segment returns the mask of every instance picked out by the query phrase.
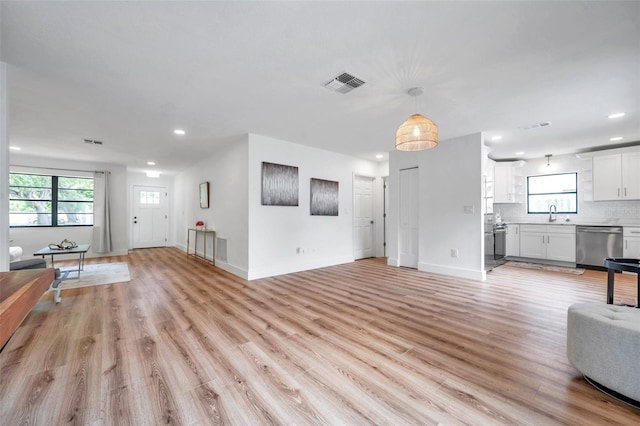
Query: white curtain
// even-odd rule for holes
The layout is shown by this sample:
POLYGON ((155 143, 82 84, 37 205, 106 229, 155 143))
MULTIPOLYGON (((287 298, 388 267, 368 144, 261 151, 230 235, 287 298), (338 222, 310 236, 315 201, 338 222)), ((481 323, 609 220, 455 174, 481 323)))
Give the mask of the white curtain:
POLYGON ((112 243, 110 225, 109 183, 109 170, 102 172, 94 172, 94 219, 92 245, 92 251, 96 253, 107 253, 112 251, 112 243))

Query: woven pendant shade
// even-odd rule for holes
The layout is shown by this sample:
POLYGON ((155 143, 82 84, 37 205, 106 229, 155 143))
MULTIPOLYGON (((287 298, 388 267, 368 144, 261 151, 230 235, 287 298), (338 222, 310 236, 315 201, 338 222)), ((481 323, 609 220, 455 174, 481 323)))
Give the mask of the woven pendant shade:
POLYGON ((414 114, 409 119, 399 126, 396 132, 396 149, 403 151, 417 151, 431 149, 438 145, 438 129, 436 124, 432 121, 420 114, 414 114))

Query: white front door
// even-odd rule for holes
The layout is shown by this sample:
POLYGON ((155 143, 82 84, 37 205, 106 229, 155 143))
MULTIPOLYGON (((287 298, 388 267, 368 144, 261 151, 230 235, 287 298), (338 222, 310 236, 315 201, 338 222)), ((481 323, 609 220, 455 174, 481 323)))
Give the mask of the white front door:
POLYGON ((167 214, 167 199, 168 195, 165 187, 133 186, 133 204, 132 233, 133 237, 132 248, 166 247, 168 221, 167 214))
POLYGON ((374 223, 373 216, 373 178, 359 176, 355 176, 354 181, 354 258, 359 259, 373 257, 374 255, 373 240, 373 227, 374 223))
POLYGON ((419 234, 418 217, 419 217, 418 198, 419 193, 418 186, 418 168, 412 168, 410 169, 400 170, 399 183, 399 215, 398 256, 399 265, 412 268, 418 268, 418 238, 419 234))

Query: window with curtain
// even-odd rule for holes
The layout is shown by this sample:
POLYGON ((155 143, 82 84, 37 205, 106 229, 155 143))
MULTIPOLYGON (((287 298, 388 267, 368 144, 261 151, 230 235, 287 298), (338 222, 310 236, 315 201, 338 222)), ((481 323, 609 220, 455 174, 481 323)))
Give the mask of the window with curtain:
POLYGON ((9 219, 11 227, 44 227, 75 226, 93 226, 93 219, 94 179, 92 178, 16 173, 9 174, 10 207, 9 219))
POLYGON ((551 205, 555 205, 557 213, 568 214, 577 214, 577 172, 572 173, 554 174, 527 177, 527 198, 528 214, 544 213, 548 214, 551 205))

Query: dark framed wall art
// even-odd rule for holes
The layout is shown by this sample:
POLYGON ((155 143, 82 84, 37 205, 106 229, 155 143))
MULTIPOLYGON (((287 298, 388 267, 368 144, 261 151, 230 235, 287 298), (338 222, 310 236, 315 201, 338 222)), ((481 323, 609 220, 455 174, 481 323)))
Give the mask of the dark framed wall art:
POLYGON ((199 184, 199 193, 200 207, 204 209, 205 208, 209 208, 209 183, 208 181, 199 184))
POLYGON ((310 185, 310 214, 318 216, 339 216, 339 182, 313 178, 311 178, 310 185))
POLYGON ((298 167, 271 163, 266 162, 262 162, 262 205, 285 206, 298 206, 299 202, 298 195, 299 191, 298 174, 298 167))

